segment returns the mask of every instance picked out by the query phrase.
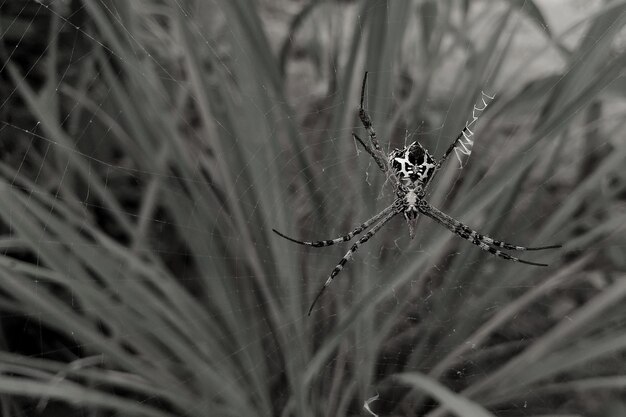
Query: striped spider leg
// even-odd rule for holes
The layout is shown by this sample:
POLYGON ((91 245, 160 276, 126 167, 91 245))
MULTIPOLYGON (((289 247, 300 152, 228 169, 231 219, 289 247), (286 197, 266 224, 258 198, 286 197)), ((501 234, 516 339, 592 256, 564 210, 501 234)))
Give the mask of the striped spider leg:
MULTIPOLYGON (((528 251, 558 248, 562 245, 554 245, 539 247, 525 247, 497 240, 481 234, 430 205, 425 199, 428 185, 456 147, 461 146, 461 152, 469 157, 472 143, 470 139, 473 134, 469 128, 477 118, 473 113, 473 119, 461 132, 439 160, 435 160, 421 144, 416 141, 401 149, 395 149, 387 155, 380 146, 369 115, 363 106, 367 79, 367 71, 362 82, 359 111, 359 117, 368 134, 369 144, 353 132, 353 136, 373 159, 384 174, 390 179, 396 198, 392 204, 345 235, 332 239, 317 241, 302 241, 289 237, 274 229, 271 229, 281 237, 299 244, 316 247, 323 247, 349 241, 357 235, 367 230, 365 234, 354 243, 334 268, 314 299, 308 311, 309 316, 315 305, 331 282, 342 270, 358 249, 379 231, 388 222, 396 215, 402 213, 407 221, 410 239, 414 238, 417 216, 421 213, 432 219, 454 233, 495 256, 511 261, 537 266, 548 266, 544 264, 532 262, 514 257, 496 248, 519 251, 528 251)), ((475 110, 482 111, 487 105, 483 98, 484 108, 475 110)))
POLYGON ((469 128, 478 120, 478 115, 474 114, 477 111, 481 112, 485 110, 488 105, 484 97, 494 100, 495 96, 490 96, 481 91, 481 98, 484 106, 481 108, 474 106, 472 113, 472 120, 466 123, 462 130, 455 139, 449 146, 441 158, 435 163, 435 171, 426 184, 425 189, 434 178, 437 171, 438 172, 452 152, 455 151, 461 165, 461 169, 463 166, 459 154, 460 153, 468 157, 470 156, 473 145, 473 140, 471 139, 474 134, 469 128), (466 142, 462 142, 464 138, 466 142))
MULTIPOLYGON (((381 220, 377 223, 364 235, 356 242, 352 246, 335 267, 315 297, 308 311, 308 315, 310 315, 315 305, 325 290, 330 284, 335 277, 344 267, 361 245, 365 243, 372 237, 389 221, 396 215, 400 213, 401 210, 396 203, 390 207, 391 209, 385 214, 381 220)), ((389 209, 385 209, 386 212, 389 209)))
POLYGON ((287 236, 275 229, 271 229, 278 235, 290 241, 303 245, 315 247, 322 247, 334 245, 334 244, 348 241, 365 230, 383 217, 391 212, 394 208, 393 205, 386 208, 379 213, 364 222, 347 234, 334 239, 315 241, 301 241, 287 236))
POLYGON ((314 306, 326 288, 334 278, 344 267, 361 245, 366 242, 379 231, 381 227, 402 210, 396 199, 393 204, 358 226, 346 235, 334 239, 315 241, 302 241, 289 237, 274 229, 271 229, 278 235, 290 241, 303 245, 315 247, 322 247, 334 245, 334 244, 348 241, 374 224, 372 228, 354 244, 335 267, 332 271, 329 277, 320 290, 309 308, 308 315, 310 315, 314 306))
POLYGON ((366 143, 357 135, 353 131, 352 135, 373 158, 383 173, 387 175, 395 190, 401 185, 395 171, 391 169, 391 160, 390 156, 386 155, 382 149, 377 139, 377 135, 373 127, 369 114, 364 106, 365 93, 367 82, 367 77, 368 73, 366 70, 363 80, 361 90, 359 112, 359 117, 368 134, 372 147, 366 143))
POLYGON ((539 247, 525 247, 497 240, 485 235, 479 233, 460 222, 428 204, 425 200, 421 200, 418 206, 420 212, 433 219, 454 233, 482 249, 496 256, 504 259, 536 266, 548 266, 547 264, 537 263, 524 260, 510 255, 494 248, 495 247, 511 250, 522 251, 531 251, 560 248, 562 245, 554 245, 539 247))

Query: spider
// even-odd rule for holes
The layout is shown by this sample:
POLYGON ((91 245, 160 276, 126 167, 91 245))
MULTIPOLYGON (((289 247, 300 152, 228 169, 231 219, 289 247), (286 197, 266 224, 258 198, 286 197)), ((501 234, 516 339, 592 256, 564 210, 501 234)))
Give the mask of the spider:
POLYGON ((426 190, 435 175, 464 135, 470 133, 467 124, 439 160, 435 160, 419 142, 414 142, 401 149, 396 149, 386 156, 379 143, 369 115, 363 106, 368 73, 365 72, 361 90, 359 113, 359 117, 368 134, 371 144, 366 144, 356 133, 351 134, 374 160, 382 172, 386 174, 392 185, 396 198, 392 204, 345 235, 332 239, 317 241, 302 241, 289 237, 274 229, 275 233, 288 240, 302 245, 322 247, 348 241, 365 230, 369 229, 348 251, 334 268, 314 299, 308 311, 309 317, 315 305, 331 282, 342 270, 360 246, 364 244, 395 216, 402 213, 407 221, 410 239, 414 238, 417 218, 420 213, 434 220, 454 233, 493 255, 511 261, 537 266, 549 266, 544 264, 527 261, 510 255, 495 248, 520 251, 561 248, 561 244, 539 247, 524 247, 497 240, 481 234, 430 205, 425 199, 426 190))

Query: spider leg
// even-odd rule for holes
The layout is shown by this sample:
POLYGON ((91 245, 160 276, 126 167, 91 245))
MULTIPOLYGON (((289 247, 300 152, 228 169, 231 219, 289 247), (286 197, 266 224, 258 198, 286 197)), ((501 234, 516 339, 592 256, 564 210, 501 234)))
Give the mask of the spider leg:
POLYGON ((531 251, 561 248, 563 245, 553 245, 538 247, 527 247, 513 244, 497 240, 489 236, 481 234, 472 229, 460 222, 440 211, 438 212, 440 216, 447 219, 447 221, 454 225, 455 228, 459 229, 473 239, 477 239, 489 245, 509 250, 526 251, 531 251))
MULTIPOLYGON (((384 155, 384 154, 377 139, 376 133, 372 125, 371 119, 364 107, 364 102, 365 90, 367 82, 367 78, 368 72, 366 71, 364 75, 361 92, 359 112, 359 117, 364 127, 367 131, 375 151, 380 155, 384 155)), ((386 168, 386 172, 388 169, 388 164, 385 164, 386 168)))
POLYGON ((358 141, 365 150, 367 152, 371 155, 376 162, 380 169, 385 173, 387 169, 384 162, 383 163, 384 159, 381 159, 380 155, 378 154, 367 144, 357 135, 354 133, 352 133, 353 137, 358 141))
MULTIPOLYGON (((461 131, 452 144, 448 148, 442 157, 437 163, 437 168, 440 168, 447 159, 459 142, 464 136, 469 143, 469 139, 474 133, 470 131, 468 126, 466 125, 461 131)), ((461 151, 467 155, 470 154, 465 147, 466 152, 461 151)))
POLYGON ((372 155, 383 172, 387 174, 388 177, 396 188, 400 182, 396 175, 390 167, 387 155, 383 151, 378 141, 377 136, 372 124, 370 116, 364 107, 365 89, 366 89, 368 72, 366 71, 364 75, 361 91, 359 111, 359 117, 363 125, 367 132, 373 147, 367 146, 366 148, 365 144, 358 136, 354 135, 357 140, 364 146, 370 155, 372 155))
POLYGON ((383 210, 354 229, 346 235, 333 239, 317 241, 302 241, 289 237, 274 229, 272 229, 276 234, 290 241, 303 245, 318 247, 323 247, 332 245, 338 243, 349 241, 355 236, 359 234, 380 219, 394 210, 394 205, 391 205, 383 210))
POLYGON ((470 128, 478 118, 480 114, 476 115, 476 111, 481 112, 486 109, 488 104, 485 100, 486 97, 492 100, 495 96, 490 96, 481 91, 481 96, 483 107, 481 108, 474 106, 472 113, 472 120, 466 123, 464 127, 443 155, 441 159, 436 163, 435 171, 428 181, 430 183, 435 176, 437 171, 438 172, 454 149, 457 153, 457 157, 461 165, 461 169, 463 166, 459 153, 461 153, 467 157, 469 157, 471 153, 473 145, 473 141, 472 137, 474 134, 470 129, 470 128))
POLYGON ((474 134, 470 131, 468 126, 466 125, 448 148, 439 161, 437 161, 435 166, 435 170, 428 180, 428 182, 424 188, 427 188, 443 165, 449 156, 464 136, 466 139, 467 143, 460 142, 464 148, 459 151, 468 156, 470 154, 472 142, 469 138, 474 134), (469 144, 470 148, 467 148, 469 144))
POLYGON ((472 149, 473 143, 472 137, 474 133, 469 128, 477 121, 480 114, 485 110, 488 105, 487 101, 485 101, 485 97, 492 100, 496 97, 494 96, 489 96, 481 90, 481 98, 483 106, 482 108, 477 107, 474 105, 472 112, 472 120, 466 123, 464 127, 454 141, 448 148, 437 164, 437 169, 439 169, 451 153, 456 148, 457 151, 462 153, 466 156, 470 155, 472 149), (460 139, 465 138, 465 143, 460 139), (480 112, 476 115, 476 111, 480 112))
POLYGON ((482 235, 423 201, 419 206, 419 211, 430 217, 447 228, 454 233, 467 240, 484 250, 496 256, 509 260, 537 266, 549 266, 546 264, 537 263, 528 261, 511 256, 492 247, 490 245, 513 250, 538 250, 558 248, 562 245, 555 245, 540 247, 525 247, 511 244, 496 240, 488 236, 482 235))
POLYGON ((349 250, 339 262, 332 271, 329 277, 319 291, 313 301, 309 309, 308 313, 309 317, 315 305, 325 290, 330 284, 334 278, 338 275, 360 246, 365 243, 373 236, 390 220, 400 211, 396 207, 392 206, 395 210, 390 211, 386 216, 375 225, 355 243, 352 246, 349 250))

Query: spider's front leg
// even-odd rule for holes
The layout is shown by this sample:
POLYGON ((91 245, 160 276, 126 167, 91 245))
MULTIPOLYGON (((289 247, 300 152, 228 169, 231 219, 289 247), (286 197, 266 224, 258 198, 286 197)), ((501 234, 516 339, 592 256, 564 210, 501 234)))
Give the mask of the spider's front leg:
POLYGON ((355 236, 359 234, 370 226, 395 209, 395 205, 391 205, 383 210, 379 213, 364 222, 347 234, 338 238, 316 241, 301 241, 290 237, 274 229, 272 231, 283 238, 298 244, 315 247, 323 247, 332 245, 338 243, 349 241, 355 236))
POLYGON ((433 207, 425 201, 420 201, 419 206, 419 211, 429 217, 433 219, 454 233, 486 251, 496 256, 504 259, 527 264, 537 266, 548 266, 547 264, 537 263, 524 260, 510 255, 494 248, 492 246, 513 250, 525 251, 526 250, 540 250, 560 248, 562 245, 554 245, 539 247, 527 247, 516 245, 501 241, 496 240, 488 236, 479 233, 453 218, 433 207))
POLYGON ((390 220, 399 213, 396 202, 392 206, 394 209, 385 216, 354 244, 334 268, 329 277, 319 291, 313 301, 308 311, 309 317, 315 305, 322 295, 325 290, 336 276, 342 271, 345 265, 352 257, 361 245, 365 243, 373 236, 390 220))

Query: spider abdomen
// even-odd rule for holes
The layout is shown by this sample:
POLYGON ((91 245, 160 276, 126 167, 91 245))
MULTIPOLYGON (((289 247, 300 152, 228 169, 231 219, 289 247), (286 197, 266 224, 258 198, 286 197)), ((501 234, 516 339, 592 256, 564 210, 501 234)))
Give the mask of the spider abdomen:
POLYGON ((389 159, 390 164, 396 175, 405 185, 411 185, 420 183, 424 185, 428 183, 436 168, 436 164, 434 159, 423 146, 416 141, 404 148, 400 149, 396 149, 390 154, 389 159))

